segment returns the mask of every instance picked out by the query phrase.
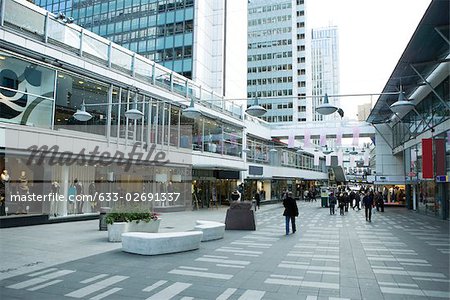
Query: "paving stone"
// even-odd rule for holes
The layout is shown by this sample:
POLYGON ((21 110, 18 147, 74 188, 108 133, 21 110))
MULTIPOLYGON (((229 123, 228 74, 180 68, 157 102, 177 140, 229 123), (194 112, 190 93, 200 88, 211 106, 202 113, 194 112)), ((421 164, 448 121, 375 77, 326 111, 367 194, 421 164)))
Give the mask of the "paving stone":
MULTIPOLYGON (((373 224, 366 224, 361 213, 350 210, 344 217, 329 216, 327 209, 319 208, 318 202, 308 203, 300 202, 299 231, 294 235, 285 236, 281 205, 268 205, 257 211, 257 220, 268 220, 262 224, 258 224, 257 231, 226 231, 224 239, 201 244, 200 250, 151 257, 122 253, 119 245, 105 242, 106 233, 96 231, 99 222, 91 221, 45 225, 20 228, 2 229, 2 245, 0 255, 9 259, 0 274, 0 295, 2 299, 60 299, 71 293, 81 294, 89 288, 86 298, 99 297, 105 293, 112 293, 106 299, 145 299, 153 295, 176 299, 191 297, 198 299, 214 299, 220 296, 237 299, 243 295, 257 299, 261 296, 265 299, 306 299, 310 296, 320 299, 336 298, 367 299, 429 299, 432 295, 441 296, 449 292, 449 255, 436 250, 443 247, 430 245, 430 240, 424 238, 439 234, 438 238, 448 238, 449 232, 448 223, 415 214, 405 209, 386 209, 385 213, 375 214, 373 224), (76 271, 62 276, 57 275, 63 270, 76 271), (27 263, 43 261, 36 266, 28 267, 27 263), (61 239, 56 243, 44 237, 54 237, 61 239), (206 261, 202 258, 215 258, 217 261, 206 261), (259 253, 255 256, 236 255, 259 253), (417 260, 427 260, 428 266, 417 260), (21 242, 17 243, 17 236, 21 236, 21 242), (45 274, 52 276, 57 277, 48 279, 45 274), (41 269, 44 273, 35 275, 41 269), (52 257, 49 253, 58 252, 52 257), (267 241, 268 237, 276 240, 267 241)), ((196 219, 223 220, 226 209, 164 214, 165 225, 161 230, 182 231, 192 227, 196 219)))

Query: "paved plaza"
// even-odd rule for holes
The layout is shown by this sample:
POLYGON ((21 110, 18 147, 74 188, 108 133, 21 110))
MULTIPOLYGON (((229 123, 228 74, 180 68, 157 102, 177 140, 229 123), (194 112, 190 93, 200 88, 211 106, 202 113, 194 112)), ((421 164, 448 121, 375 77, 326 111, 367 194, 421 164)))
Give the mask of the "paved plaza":
MULTIPOLYGON (((141 256, 122 252, 120 243, 107 243, 107 233, 98 231, 98 220, 1 229, 1 241, 0 299, 9 299, 206 299, 399 299, 449 299, 450 276, 449 271, 449 222, 435 219, 400 208, 386 208, 386 212, 373 215, 371 224, 365 221, 364 211, 349 211, 344 217, 338 214, 330 216, 328 208, 320 208, 319 202, 299 203, 300 215, 297 221, 300 226, 296 233, 286 236, 284 230, 283 208, 279 205, 265 205, 257 213, 257 231, 225 231, 225 239, 202 243, 199 250, 175 254, 155 256, 141 256)), ((224 221, 226 208, 206 210, 163 214, 160 231, 176 231, 192 229, 196 219, 224 221)))

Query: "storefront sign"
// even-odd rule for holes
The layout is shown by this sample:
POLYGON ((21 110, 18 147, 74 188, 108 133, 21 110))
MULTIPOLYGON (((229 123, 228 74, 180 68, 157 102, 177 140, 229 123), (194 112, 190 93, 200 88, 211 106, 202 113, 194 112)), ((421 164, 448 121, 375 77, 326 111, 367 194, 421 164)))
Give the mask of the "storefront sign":
POLYGON ((249 166, 249 175, 251 175, 262 176, 263 174, 263 167, 257 166, 249 166))
POLYGON ((429 179, 434 177, 433 174, 434 167, 433 164, 433 146, 432 139, 422 139, 422 176, 425 180, 427 178, 429 179))
POLYGON ((440 175, 442 176, 436 176, 436 182, 446 182, 450 182, 450 181, 449 181, 450 177, 445 175, 440 175))

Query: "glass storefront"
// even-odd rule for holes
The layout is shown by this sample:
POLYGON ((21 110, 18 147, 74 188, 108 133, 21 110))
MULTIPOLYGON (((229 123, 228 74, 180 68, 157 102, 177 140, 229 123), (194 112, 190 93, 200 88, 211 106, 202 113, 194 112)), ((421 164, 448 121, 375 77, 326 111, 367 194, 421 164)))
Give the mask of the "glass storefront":
MULTIPOLYGON (((194 169, 192 177, 192 209, 197 209, 215 207, 223 205, 228 205, 231 201, 231 193, 238 188, 236 176, 227 176, 230 178, 222 178, 225 172, 213 170, 200 170, 194 169)), ((238 175, 238 171, 230 171, 229 175, 238 175)))
POLYGON ((54 217, 76 214, 98 213, 101 207, 114 207, 118 205, 130 205, 130 203, 145 202, 151 209, 160 210, 166 207, 177 207, 181 209, 187 208, 191 203, 191 167, 171 166, 150 167, 143 165, 132 165, 129 170, 123 165, 113 164, 106 166, 73 165, 69 166, 61 165, 52 165, 47 162, 43 164, 29 163, 29 157, 21 156, 12 156, 7 154, 0 164, 2 171, 6 170, 9 179, 5 189, 3 187, 5 200, 2 204, 7 215, 44 214, 54 217), (59 194, 62 198, 58 201, 53 201, 49 195, 59 194), (83 200, 74 200, 77 195, 82 195, 83 200), (48 200, 40 201, 34 201, 39 198, 48 200))
POLYGON ((242 153, 242 136, 243 132, 242 129, 231 125, 222 123, 207 117, 203 117, 194 120, 193 129, 193 150, 220 154, 224 155, 241 157, 242 153))
POLYGON ((407 206, 411 209, 415 207, 413 202, 416 198, 416 208, 418 212, 444 219, 449 219, 450 195, 450 183, 446 182, 437 182, 437 169, 441 173, 450 175, 450 141, 447 140, 448 136, 446 131, 434 137, 433 148, 433 155, 434 173, 436 176, 432 179, 422 179, 422 147, 421 143, 409 148, 404 151, 404 162, 405 172, 407 176, 407 183, 410 182, 409 188, 409 193, 407 193, 407 201, 412 204, 407 206), (436 150, 438 141, 441 144, 442 150, 439 158, 436 150))

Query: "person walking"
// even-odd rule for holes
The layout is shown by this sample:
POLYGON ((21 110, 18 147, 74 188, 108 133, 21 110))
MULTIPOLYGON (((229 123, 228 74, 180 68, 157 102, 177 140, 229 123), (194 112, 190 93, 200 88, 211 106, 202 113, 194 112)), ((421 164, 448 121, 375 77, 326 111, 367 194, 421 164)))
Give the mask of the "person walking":
POLYGON ((354 202, 356 198, 356 193, 352 190, 351 189, 349 196, 350 201, 350 205, 354 211, 356 204, 354 204, 354 202))
POLYGON ((345 212, 349 212, 348 211, 350 204, 350 200, 349 196, 347 192, 344 192, 343 195, 345 206, 345 212))
POLYGON ((340 215, 344 215, 345 202, 344 198, 343 193, 340 193, 339 196, 338 200, 339 202, 340 215))
POLYGON ((355 203, 353 207, 354 210, 355 207, 359 210, 357 211, 361 210, 360 205, 361 198, 360 196, 360 192, 358 191, 356 192, 355 193, 355 203))
POLYGON ((255 194, 255 197, 254 195, 256 203, 254 204, 256 205, 255 208, 260 209, 260 205, 261 199, 260 193, 258 190, 255 194))
POLYGON ((335 197, 333 192, 332 192, 329 197, 330 214, 330 215, 334 215, 335 213, 336 197, 335 197))
POLYGON ((373 204, 374 206, 374 202, 373 191, 366 193, 363 198, 363 201, 365 209, 365 213, 366 221, 371 222, 372 210, 373 204))
POLYGON ((285 215, 286 229, 286 235, 290 234, 289 233, 289 222, 291 222, 292 230, 293 234, 294 233, 296 232, 296 228, 295 219, 299 214, 298 207, 296 202, 292 196, 292 192, 288 192, 286 197, 283 201, 283 205, 285 208, 283 215, 284 217, 285 215))
POLYGON ((376 210, 379 211, 384 212, 384 204, 383 197, 380 191, 378 191, 375 193, 374 200, 376 206, 376 210))

